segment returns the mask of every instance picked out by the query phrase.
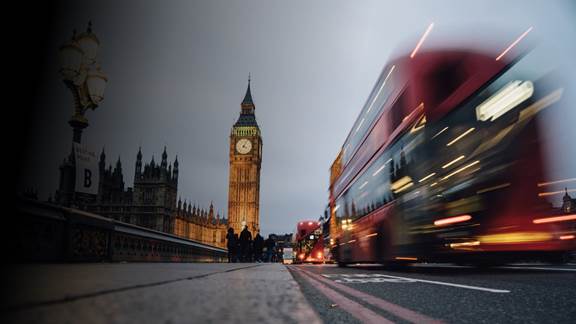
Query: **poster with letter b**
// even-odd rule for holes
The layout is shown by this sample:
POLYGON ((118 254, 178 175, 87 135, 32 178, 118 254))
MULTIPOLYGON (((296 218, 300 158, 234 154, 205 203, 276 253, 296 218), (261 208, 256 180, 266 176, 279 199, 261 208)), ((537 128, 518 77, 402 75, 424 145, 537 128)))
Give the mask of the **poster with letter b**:
POLYGON ((74 143, 74 147, 76 167, 76 171, 75 180, 76 178, 75 191, 77 192, 96 195, 98 193, 99 179, 99 171, 97 158, 95 152, 90 151, 89 149, 77 143, 74 143))

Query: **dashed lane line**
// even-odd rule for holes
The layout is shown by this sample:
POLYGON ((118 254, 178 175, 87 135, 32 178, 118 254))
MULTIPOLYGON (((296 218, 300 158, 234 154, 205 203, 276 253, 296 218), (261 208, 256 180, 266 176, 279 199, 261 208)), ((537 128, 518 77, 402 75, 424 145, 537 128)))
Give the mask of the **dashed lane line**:
POLYGON ((375 312, 346 297, 325 285, 314 279, 304 271, 296 268, 303 279, 333 302, 338 305, 339 308, 347 312, 355 318, 364 323, 379 323, 392 324, 393 322, 381 316, 375 312))
MULTIPOLYGON (((378 277, 383 277, 395 279, 400 281, 395 282, 399 283, 420 282, 425 283, 440 285, 448 286, 466 289, 476 290, 494 293, 508 293, 511 291, 506 290, 490 288, 475 286, 452 283, 448 282, 428 280, 415 278, 387 275, 381 274, 377 274, 378 277)), ((321 274, 326 277, 332 278, 339 275, 336 274, 321 274)), ((342 275, 345 277, 354 276, 353 275, 346 275, 342 275)), ((385 279, 381 282, 387 282, 385 279)), ((356 282, 361 282, 360 280, 356 282)))
POLYGON ((502 266, 504 267, 497 267, 500 269, 512 269, 531 270, 535 270, 554 271, 561 271, 572 272, 576 272, 576 269, 572 268, 557 268, 537 267, 532 267, 528 266, 524 267, 506 266, 502 266))
POLYGON ((410 322, 415 323, 443 323, 442 321, 428 317, 415 311, 405 308, 369 294, 365 293, 342 284, 340 284, 316 274, 302 268, 294 267, 302 273, 308 275, 311 279, 316 281, 320 284, 327 285, 356 298, 366 303, 379 308, 393 315, 410 322))

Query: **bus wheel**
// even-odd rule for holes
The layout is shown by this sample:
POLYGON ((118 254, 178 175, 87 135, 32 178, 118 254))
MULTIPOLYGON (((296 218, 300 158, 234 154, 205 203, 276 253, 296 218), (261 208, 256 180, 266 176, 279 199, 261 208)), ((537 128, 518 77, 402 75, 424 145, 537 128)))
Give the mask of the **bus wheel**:
POLYGON ((347 267, 348 263, 339 261, 337 262, 337 266, 341 268, 346 267, 347 267))

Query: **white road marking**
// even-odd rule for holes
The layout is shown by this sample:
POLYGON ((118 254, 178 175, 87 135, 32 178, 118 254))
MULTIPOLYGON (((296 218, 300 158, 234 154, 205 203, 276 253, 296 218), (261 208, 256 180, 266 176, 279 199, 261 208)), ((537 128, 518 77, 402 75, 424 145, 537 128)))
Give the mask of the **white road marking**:
POLYGON ((343 283, 408 283, 415 282, 417 281, 411 280, 400 279, 392 278, 380 278, 375 277, 371 278, 345 278, 334 280, 334 282, 343 283))
POLYGON ((369 279, 365 279, 367 274, 344 274, 340 275, 336 274, 322 274, 322 276, 329 278, 341 277, 344 279, 334 280, 342 283, 354 283, 383 282, 404 283, 408 283, 419 282, 440 285, 455 287, 459 288, 483 291, 495 293, 509 293, 509 290, 496 289, 483 287, 474 286, 459 284, 446 282, 420 279, 405 277, 395 276, 380 274, 371 274, 369 279), (394 281, 382 280, 381 277, 398 279, 394 281))
POLYGON ((408 278, 395 276, 391 276, 387 275, 389 277, 394 278, 407 279, 416 281, 421 282, 433 284, 449 286, 461 288, 468 289, 498 293, 507 293, 511 292, 509 290, 505 290, 489 288, 474 286, 458 284, 445 282, 428 280, 412 278, 408 278))
POLYGON ((535 267, 522 267, 508 266, 504 266, 502 267, 497 267, 499 268, 508 269, 512 269, 531 270, 546 270, 559 271, 576 272, 576 269, 572 268, 555 268, 535 267))

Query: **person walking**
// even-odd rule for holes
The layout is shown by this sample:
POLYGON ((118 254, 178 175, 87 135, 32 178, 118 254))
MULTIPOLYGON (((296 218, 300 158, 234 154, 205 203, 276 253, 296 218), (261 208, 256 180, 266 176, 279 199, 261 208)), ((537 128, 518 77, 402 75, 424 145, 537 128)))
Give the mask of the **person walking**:
POLYGON ((273 254, 274 256, 275 246, 275 242, 273 239, 271 234, 270 234, 264 244, 266 248, 267 262, 272 262, 273 254))
POLYGON ((230 227, 227 232, 226 239, 227 239, 228 259, 228 263, 231 263, 235 261, 236 240, 233 228, 230 227))
POLYGON ((234 240, 235 244, 234 249, 234 255, 233 253, 234 261, 232 262, 240 262, 240 250, 241 252, 240 246, 240 242, 238 233, 235 233, 234 236, 234 240))
POLYGON ((262 262, 262 257, 264 244, 264 240, 262 236, 261 236, 259 232, 258 231, 254 239, 254 261, 257 262, 262 262))
POLYGON ((249 256, 250 242, 252 238, 251 234, 246 225, 244 228, 241 232, 240 235, 240 240, 241 260, 243 262, 249 262, 249 256))

